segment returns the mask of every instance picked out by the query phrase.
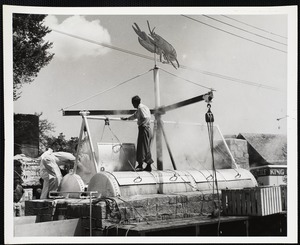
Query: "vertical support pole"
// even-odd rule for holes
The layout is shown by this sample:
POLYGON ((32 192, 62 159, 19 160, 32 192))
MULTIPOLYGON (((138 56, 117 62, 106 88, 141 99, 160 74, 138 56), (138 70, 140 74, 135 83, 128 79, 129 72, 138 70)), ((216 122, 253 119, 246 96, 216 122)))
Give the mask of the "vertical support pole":
POLYGON ((93 159, 96 171, 98 174, 99 170, 98 163, 97 163, 95 151, 93 145, 91 138, 91 135, 87 120, 87 117, 86 117, 89 113, 90 112, 85 112, 85 111, 80 113, 82 115, 83 119, 86 129, 88 136, 90 148, 92 152, 93 159))
POLYGON ((73 174, 76 174, 78 163, 79 156, 80 146, 82 141, 82 137, 84 129, 84 120, 82 120, 81 130, 80 131, 78 143, 76 152, 75 163, 73 169, 73 174))
POLYGON ((170 148, 167 138, 162 122, 161 120, 161 130, 163 134, 165 141, 169 154, 174 170, 177 170, 176 165, 174 160, 173 155, 170 148))
MULTIPOLYGON (((161 120, 161 115, 157 113, 155 115, 156 136, 156 141, 157 169, 159 170, 163 170, 163 164, 162 145, 162 139, 161 120)), ((154 82, 155 102, 155 107, 156 111, 159 107, 160 105, 160 100, 159 81, 159 68, 155 65, 154 70, 153 68, 154 76, 154 82)))

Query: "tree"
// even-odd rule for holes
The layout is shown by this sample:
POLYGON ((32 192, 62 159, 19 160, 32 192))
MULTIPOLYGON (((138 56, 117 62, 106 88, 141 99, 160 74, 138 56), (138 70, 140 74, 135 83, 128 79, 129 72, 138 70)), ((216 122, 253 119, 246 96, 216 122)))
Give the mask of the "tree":
POLYGON ((48 143, 53 136, 50 134, 53 133, 55 131, 55 127, 53 123, 48 121, 47 119, 41 119, 42 113, 35 113, 39 118, 39 152, 41 153, 48 149, 48 143))
POLYGON ((49 64, 49 63, 55 55, 47 51, 52 48, 53 43, 44 41, 43 37, 52 31, 49 28, 43 25, 43 21, 46 15, 32 14, 13 14, 13 98, 15 102, 21 95, 20 88, 26 83, 30 83, 34 80, 41 68, 49 64))
POLYGON ((48 148, 52 148, 55 151, 73 152, 76 144, 78 143, 78 137, 71 137, 71 139, 67 140, 65 139, 65 135, 62 133, 61 133, 57 136, 59 137, 53 137, 49 138, 47 144, 48 148))
POLYGON ((41 117, 43 113, 35 113, 35 115, 39 117, 39 148, 39 152, 42 153, 48 149, 49 148, 51 148, 56 151, 61 151, 70 152, 72 153, 75 147, 75 146, 78 142, 78 137, 71 137, 69 140, 65 139, 65 134, 61 133, 56 137, 51 134, 55 131, 55 127, 53 123, 48 121, 47 119, 41 119, 40 116, 41 117))

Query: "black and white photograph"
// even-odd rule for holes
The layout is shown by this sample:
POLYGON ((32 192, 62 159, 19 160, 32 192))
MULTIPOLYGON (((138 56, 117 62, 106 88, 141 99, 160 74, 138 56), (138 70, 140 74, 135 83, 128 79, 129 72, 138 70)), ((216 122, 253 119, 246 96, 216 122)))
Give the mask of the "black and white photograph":
POLYGON ((4 157, 4 218, 5 244, 64 243, 266 243, 282 243, 297 242, 298 201, 297 182, 297 51, 297 6, 239 7, 49 7, 3 5, 4 135, 5 148, 4 157))

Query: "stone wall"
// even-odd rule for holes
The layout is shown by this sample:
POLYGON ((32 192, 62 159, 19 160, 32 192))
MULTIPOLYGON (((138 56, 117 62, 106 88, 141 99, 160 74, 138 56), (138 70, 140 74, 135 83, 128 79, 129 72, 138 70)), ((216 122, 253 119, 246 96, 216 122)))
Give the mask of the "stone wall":
MULTIPOLYGON (((186 193, 169 194, 139 195, 128 197, 117 197, 92 199, 92 219, 93 235, 101 235, 102 232, 112 226, 116 226, 119 224, 135 224, 141 222, 149 222, 157 220, 169 220, 178 218, 197 217, 206 217, 212 214, 221 204, 221 196, 218 197, 216 193, 214 195, 210 193, 207 194, 199 192, 184 192, 186 193)), ((88 199, 59 199, 53 200, 49 199, 43 200, 33 200, 25 202, 25 215, 37 215, 39 222, 62 219, 82 218, 82 227, 89 231, 90 213, 90 200, 88 199)))

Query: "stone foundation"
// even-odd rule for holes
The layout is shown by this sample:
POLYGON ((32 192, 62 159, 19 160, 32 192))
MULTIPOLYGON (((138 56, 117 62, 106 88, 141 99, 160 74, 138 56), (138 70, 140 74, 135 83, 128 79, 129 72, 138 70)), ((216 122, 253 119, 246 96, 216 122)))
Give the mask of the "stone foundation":
MULTIPOLYGON (((207 194, 196 192, 187 192, 183 193, 165 195, 161 194, 148 195, 125 197, 119 197, 92 199, 92 219, 93 235, 99 235, 104 230, 114 225, 123 224, 128 224, 149 221, 193 217, 195 216, 206 217, 212 213, 218 205, 218 199, 217 195, 207 194)), ((38 215, 37 222, 42 222, 62 219, 81 218, 83 227, 88 231, 90 226, 90 199, 47 199, 45 200, 33 200, 25 202, 25 215, 38 215)))

